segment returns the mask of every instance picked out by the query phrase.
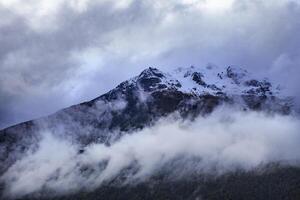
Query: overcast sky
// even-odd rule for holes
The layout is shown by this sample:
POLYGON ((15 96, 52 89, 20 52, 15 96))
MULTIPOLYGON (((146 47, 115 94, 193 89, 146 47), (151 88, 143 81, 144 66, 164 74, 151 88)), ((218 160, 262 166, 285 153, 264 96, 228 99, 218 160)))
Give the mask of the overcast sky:
POLYGON ((243 67, 254 73, 260 74, 283 84, 289 89, 290 95, 298 95, 300 68, 300 0, 171 0, 167 1, 139 0, 0 0, 0 129, 16 123, 52 113, 61 108, 94 98, 116 86, 120 82, 139 73, 143 69, 150 66, 159 68, 163 70, 170 70, 177 67, 194 65, 199 66, 212 63, 222 66, 235 65, 243 67))

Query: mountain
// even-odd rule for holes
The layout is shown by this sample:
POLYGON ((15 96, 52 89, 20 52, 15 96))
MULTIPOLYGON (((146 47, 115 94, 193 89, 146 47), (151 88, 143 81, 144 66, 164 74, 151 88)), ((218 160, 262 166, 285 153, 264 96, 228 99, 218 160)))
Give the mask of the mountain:
MULTIPOLYGON (((77 154, 84 152, 84 146, 96 143, 102 143, 109 146, 124 135, 155 125, 159 119, 173 115, 185 120, 192 120, 199 116, 207 116, 219 106, 229 106, 245 112, 249 110, 263 111, 271 114, 276 113, 287 115, 294 111, 291 99, 282 95, 280 88, 265 79, 259 80, 245 70, 232 66, 224 68, 210 65, 202 68, 195 67, 179 68, 171 72, 166 73, 154 68, 145 69, 137 76, 120 84, 109 92, 89 101, 63 109, 49 116, 15 125, 0 131, 0 175, 5 173, 15 162, 23 157, 29 149, 37 148, 45 130, 60 138, 80 144, 82 148, 77 154)), ((238 184, 241 192, 248 190, 258 193, 264 192, 260 189, 252 189, 258 184, 276 186, 276 181, 282 181, 283 185, 278 184, 276 190, 271 196, 276 196, 284 188, 286 192, 299 183, 300 178, 295 178, 295 184, 290 184, 290 177, 299 176, 299 168, 289 168, 285 171, 275 165, 270 167, 272 175, 268 173, 258 175, 241 172, 234 173, 203 183, 203 177, 198 178, 192 177, 190 181, 170 183, 164 180, 165 174, 155 177, 151 184, 152 190, 150 191, 149 184, 144 183, 129 188, 104 186, 90 193, 83 192, 74 196, 58 197, 64 199, 94 199, 100 194, 106 199, 194 199, 201 194, 206 199, 241 199, 235 188, 238 184), (290 173, 286 177, 282 178, 284 172, 290 173), (204 186, 200 188, 194 186, 200 183, 204 186), (250 184, 239 185, 245 181, 250 184), (190 192, 194 194, 189 196, 190 192)), ((267 199, 267 193, 243 199, 267 199)), ((295 193, 299 196, 299 189, 295 193)))

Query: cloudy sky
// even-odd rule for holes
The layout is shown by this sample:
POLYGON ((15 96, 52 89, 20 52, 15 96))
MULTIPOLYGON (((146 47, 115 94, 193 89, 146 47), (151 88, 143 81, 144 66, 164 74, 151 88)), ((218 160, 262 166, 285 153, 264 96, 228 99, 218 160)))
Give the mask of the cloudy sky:
POLYGON ((122 81, 137 74, 143 69, 150 66, 159 68, 163 70, 170 70, 177 67, 194 65, 199 66, 212 63, 223 66, 236 65, 247 69, 251 72, 266 76, 287 87, 290 95, 298 95, 300 68, 300 0, 170 0, 166 1, 142 0, 0 0, 0 129, 16 123, 52 113, 61 108, 96 97, 114 87, 122 81))

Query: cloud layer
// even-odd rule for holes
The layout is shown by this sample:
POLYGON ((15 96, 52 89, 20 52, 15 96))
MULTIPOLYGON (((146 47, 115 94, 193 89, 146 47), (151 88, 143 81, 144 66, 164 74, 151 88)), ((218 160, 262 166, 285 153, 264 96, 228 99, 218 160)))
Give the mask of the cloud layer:
POLYGON ((299 132, 300 128, 299 119, 290 116, 270 115, 254 112, 242 112, 221 108, 207 117, 200 117, 193 122, 187 121, 183 122, 175 121, 171 118, 162 120, 155 126, 123 137, 109 146, 102 144, 93 144, 85 148, 83 153, 78 153, 80 147, 65 140, 56 138, 45 129, 44 137, 36 151, 29 151, 26 156, 16 162, 1 178, 6 184, 5 191, 8 196, 20 196, 43 190, 55 191, 51 194, 57 194, 73 192, 82 189, 92 189, 104 183, 113 179, 124 171, 127 183, 145 180, 166 165, 170 171, 177 170, 173 178, 184 177, 189 173, 205 173, 221 174, 238 169, 251 170, 262 165, 275 162, 279 162, 290 165, 299 165, 300 152, 295 150, 299 147, 300 136, 299 132), (185 162, 173 162, 179 159, 185 162))
POLYGON ((149 66, 155 66, 165 70, 171 70, 176 67, 195 65, 201 66, 210 62, 220 65, 237 65, 245 68, 252 72, 267 76, 281 84, 285 84, 291 95, 298 95, 299 54, 300 50, 299 38, 300 32, 300 4, 295 0, 273 0, 269 1, 229 0, 188 0, 180 1, 176 0, 159 2, 132 0, 113 1, 109 0, 74 0, 70 1, 62 0, 33 0, 25 2, 21 0, 0 0, 0 127, 4 127, 14 123, 44 115, 63 107, 93 98, 112 88, 120 82, 136 74, 142 69, 149 66))

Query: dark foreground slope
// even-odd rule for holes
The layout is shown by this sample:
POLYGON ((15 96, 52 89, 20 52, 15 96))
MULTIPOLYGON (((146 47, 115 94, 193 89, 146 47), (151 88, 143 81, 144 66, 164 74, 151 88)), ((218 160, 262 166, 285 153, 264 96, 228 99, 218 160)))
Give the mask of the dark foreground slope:
MULTIPOLYGON (((209 67, 201 69, 191 68, 181 69, 170 75, 153 68, 146 69, 138 76, 122 83, 109 92, 93 100, 69 107, 52 115, 39 119, 22 123, 0 131, 0 175, 6 172, 13 163, 22 158, 28 149, 38 148, 38 144, 46 131, 54 135, 81 145, 83 149, 87 145, 95 143, 102 143, 109 145, 124 135, 153 125, 161 118, 175 113, 178 118, 191 120, 200 115, 207 115, 220 105, 235 107, 241 110, 257 110, 272 113, 290 114, 292 110, 290 101, 279 96, 277 88, 267 81, 254 79, 243 70, 230 67, 220 70, 209 67)), ((21 199, 195 199, 199 198, 208 199, 295 199, 299 198, 300 174, 298 168, 274 166, 269 166, 250 172, 236 172, 216 177, 205 176, 198 174, 194 174, 182 180, 171 180, 167 179, 169 171, 160 172, 147 180, 133 185, 115 184, 114 180, 105 184, 93 191, 83 191, 70 195, 53 197, 45 191, 20 198, 21 199)))
POLYGON ((132 185, 122 185, 106 184, 93 191, 83 191, 61 196, 50 196, 54 193, 46 193, 31 195, 26 197, 18 198, 24 200, 99 200, 108 199, 117 200, 150 200, 154 199, 161 200, 193 200, 197 199, 210 200, 296 200, 300 198, 300 168, 290 167, 275 167, 265 166, 262 170, 247 172, 240 171, 213 178, 213 177, 194 176, 181 180, 171 181, 163 175, 157 175, 146 181, 132 185))

